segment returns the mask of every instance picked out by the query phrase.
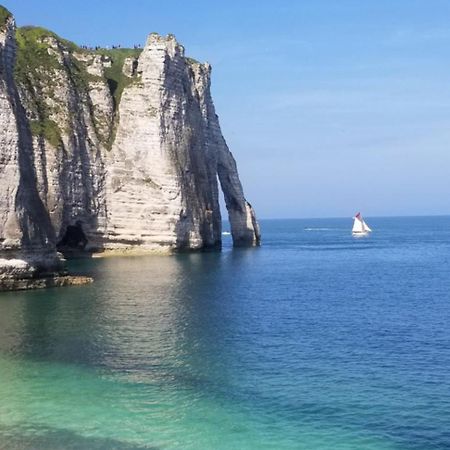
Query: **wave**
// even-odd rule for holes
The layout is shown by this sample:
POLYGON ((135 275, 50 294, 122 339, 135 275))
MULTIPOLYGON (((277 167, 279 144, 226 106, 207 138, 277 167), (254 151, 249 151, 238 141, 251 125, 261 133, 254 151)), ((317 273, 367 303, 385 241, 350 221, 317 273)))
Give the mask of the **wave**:
POLYGON ((231 235, 231 233, 227 231, 223 231, 225 232, 222 232, 222 235, 226 236, 231 235))

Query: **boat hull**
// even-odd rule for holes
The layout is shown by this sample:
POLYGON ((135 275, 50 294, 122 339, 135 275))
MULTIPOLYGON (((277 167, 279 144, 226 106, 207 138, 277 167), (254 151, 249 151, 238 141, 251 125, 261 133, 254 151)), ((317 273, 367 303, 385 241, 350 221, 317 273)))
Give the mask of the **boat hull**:
POLYGON ((352 232, 352 235, 356 237, 361 237, 369 235, 370 232, 366 231, 362 232, 352 232))

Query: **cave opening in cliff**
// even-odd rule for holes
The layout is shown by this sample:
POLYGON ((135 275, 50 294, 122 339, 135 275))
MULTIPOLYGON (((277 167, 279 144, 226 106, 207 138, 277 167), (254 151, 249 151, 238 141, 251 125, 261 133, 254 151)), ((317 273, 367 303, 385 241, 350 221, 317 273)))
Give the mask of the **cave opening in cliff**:
POLYGON ((217 176, 218 189, 219 211, 220 211, 222 226, 222 237, 231 235, 230 234, 230 226, 227 207, 226 206, 225 196, 220 184, 220 181, 217 176))
POLYGON ((83 229, 82 222, 78 221, 73 225, 68 225, 64 234, 61 240, 57 243, 57 248, 64 253, 65 250, 76 250, 83 251, 87 245, 88 241, 83 229))

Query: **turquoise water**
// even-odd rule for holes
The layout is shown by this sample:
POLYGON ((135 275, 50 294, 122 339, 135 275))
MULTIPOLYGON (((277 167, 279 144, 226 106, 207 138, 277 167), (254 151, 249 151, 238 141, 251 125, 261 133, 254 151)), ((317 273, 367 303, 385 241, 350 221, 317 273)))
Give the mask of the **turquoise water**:
POLYGON ((223 253, 185 254, 172 257, 117 258, 71 262, 73 269, 92 274, 97 281, 93 285, 0 295, 0 449, 10 449, 450 449, 450 217, 423 218, 375 218, 367 220, 375 231, 370 237, 354 239, 349 232, 351 221, 341 219, 262 221, 264 241, 262 248, 231 250, 228 236, 223 253))

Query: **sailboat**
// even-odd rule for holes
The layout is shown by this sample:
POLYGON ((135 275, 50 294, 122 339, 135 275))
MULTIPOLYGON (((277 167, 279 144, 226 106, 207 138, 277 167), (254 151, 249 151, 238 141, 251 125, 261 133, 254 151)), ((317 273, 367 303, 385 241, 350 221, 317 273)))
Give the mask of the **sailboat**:
POLYGON ((352 234, 355 236, 362 236, 366 235, 373 230, 366 224, 359 211, 355 216, 352 230, 352 234))

